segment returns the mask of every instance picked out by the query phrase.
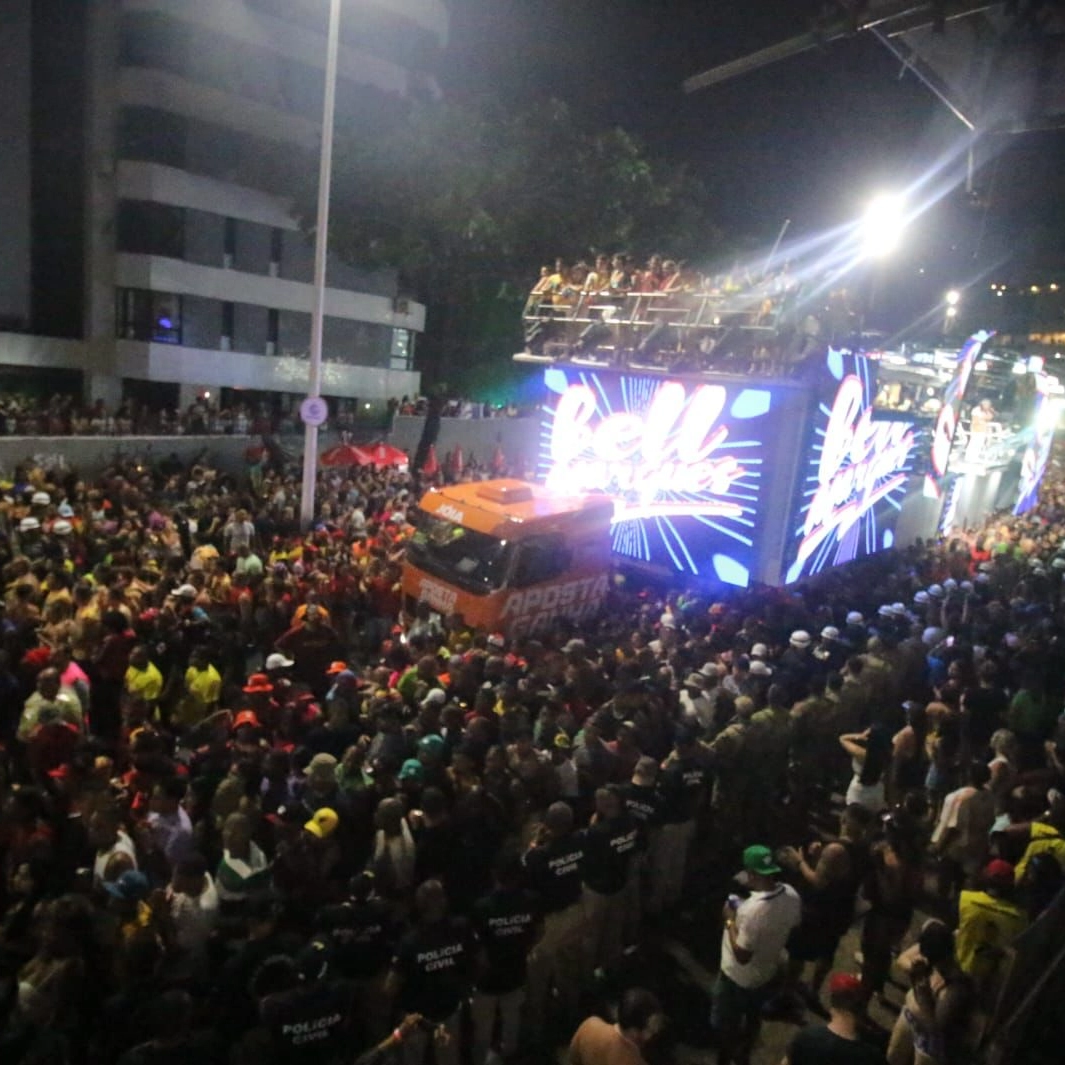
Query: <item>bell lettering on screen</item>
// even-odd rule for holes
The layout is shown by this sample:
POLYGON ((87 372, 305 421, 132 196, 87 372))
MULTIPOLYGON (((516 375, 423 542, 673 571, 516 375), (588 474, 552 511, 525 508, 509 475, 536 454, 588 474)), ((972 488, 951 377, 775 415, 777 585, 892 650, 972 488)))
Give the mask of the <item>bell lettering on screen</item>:
POLYGON ((700 385, 689 395, 681 382, 664 381, 644 409, 601 413, 596 393, 586 384, 571 384, 559 398, 551 428, 547 485, 560 492, 605 490, 616 496, 614 522, 659 516, 701 515, 737 517, 742 511, 737 502, 722 498, 747 471, 737 457, 724 450, 729 434, 728 426, 719 422, 727 400, 726 388, 718 385, 700 385), (678 494, 699 497, 684 501, 678 494))

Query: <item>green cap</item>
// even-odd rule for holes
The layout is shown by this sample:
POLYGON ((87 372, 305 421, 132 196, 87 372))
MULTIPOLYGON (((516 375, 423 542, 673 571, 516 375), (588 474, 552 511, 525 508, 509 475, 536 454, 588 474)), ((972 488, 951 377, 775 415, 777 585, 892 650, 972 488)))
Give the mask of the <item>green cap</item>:
POLYGON ((774 858, 772 850, 764 845, 751 845, 743 851, 743 866, 746 871, 761 875, 771 875, 778 874, 782 871, 774 858))

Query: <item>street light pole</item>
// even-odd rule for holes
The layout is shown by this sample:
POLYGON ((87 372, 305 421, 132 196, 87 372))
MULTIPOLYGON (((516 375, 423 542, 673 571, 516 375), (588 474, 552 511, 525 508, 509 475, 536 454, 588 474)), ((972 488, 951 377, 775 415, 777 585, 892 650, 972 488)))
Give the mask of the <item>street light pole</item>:
MULTIPOLYGON (((324 323, 324 314, 334 119, 340 26, 341 0, 330 0, 330 7, 323 110, 314 263, 314 291, 312 315, 308 389, 308 398, 319 398, 321 394, 321 369, 324 323)), ((315 418, 305 418, 305 431, 300 519, 302 528, 309 528, 314 518, 318 447, 318 424, 315 418)))

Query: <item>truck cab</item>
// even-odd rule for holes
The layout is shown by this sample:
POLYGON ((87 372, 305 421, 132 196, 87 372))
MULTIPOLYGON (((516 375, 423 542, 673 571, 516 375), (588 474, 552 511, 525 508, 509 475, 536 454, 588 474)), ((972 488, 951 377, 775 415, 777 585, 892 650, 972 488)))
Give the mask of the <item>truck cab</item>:
POLYGON ((445 616, 460 615, 467 626, 525 636, 542 630, 561 617, 578 622, 599 612, 605 601, 610 579, 610 526, 614 511, 613 500, 596 494, 566 496, 523 481, 504 479, 430 489, 420 501, 415 534, 408 544, 401 585, 407 602, 423 601, 445 616))

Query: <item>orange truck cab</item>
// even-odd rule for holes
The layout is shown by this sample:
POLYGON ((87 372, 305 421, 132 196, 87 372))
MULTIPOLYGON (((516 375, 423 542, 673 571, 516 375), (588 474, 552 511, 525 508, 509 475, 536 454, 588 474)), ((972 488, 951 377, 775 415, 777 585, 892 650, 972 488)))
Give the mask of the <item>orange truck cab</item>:
POLYGON ((542 630, 561 617, 577 622, 600 611, 605 601, 611 575, 610 526, 614 511, 614 501, 606 496, 586 495, 564 496, 524 481, 504 479, 460 484, 431 490, 421 499, 415 534, 408 543, 402 579, 403 594, 408 602, 424 601, 447 618, 459 614, 467 625, 511 635, 527 634, 542 630))

